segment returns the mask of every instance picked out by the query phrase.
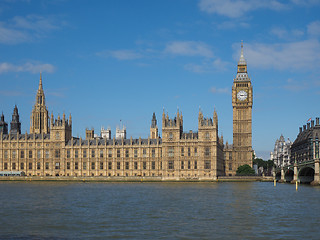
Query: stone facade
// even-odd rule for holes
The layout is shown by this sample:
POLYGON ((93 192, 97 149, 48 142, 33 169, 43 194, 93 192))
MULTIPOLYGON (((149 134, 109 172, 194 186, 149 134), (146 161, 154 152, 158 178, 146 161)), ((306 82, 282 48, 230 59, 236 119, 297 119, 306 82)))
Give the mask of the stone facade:
POLYGON ((315 124, 313 120, 302 127, 299 128, 299 133, 297 137, 293 143, 291 147, 290 165, 291 164, 305 162, 316 159, 319 159, 319 147, 320 127, 319 118, 316 118, 316 122, 315 124))
POLYGON ((247 71, 247 64, 243 54, 243 45, 241 45, 241 55, 239 61, 238 60, 237 74, 234 80, 232 90, 233 121, 233 141, 232 160, 228 164, 228 170, 229 174, 234 175, 236 174, 236 171, 239 166, 247 164, 252 167, 252 157, 253 153, 252 148, 252 117, 253 95, 253 88, 249 77, 247 71))
MULTIPOLYGON (((198 132, 183 132, 183 117, 181 112, 177 111, 176 115, 172 118, 163 112, 162 117, 162 138, 160 138, 155 112, 153 114, 150 127, 150 136, 146 139, 126 139, 126 133, 125 128, 121 129, 115 138, 111 139, 111 130, 101 130, 101 137, 97 137, 94 133, 94 129, 86 129, 86 139, 72 137, 72 117, 66 118, 65 114, 61 117, 54 118, 53 114, 49 117, 44 94, 41 74, 35 104, 31 112, 30 133, 23 134, 19 131, 10 131, 8 135, 7 125, 4 121, 4 116, 1 117, 0 126, 0 171, 23 171, 28 176, 83 176, 160 177, 164 179, 170 179, 181 180, 185 179, 216 180, 218 176, 235 175, 238 166, 245 164, 252 165, 252 119, 252 85, 247 73, 247 66, 243 56, 243 51, 241 47, 241 55, 238 65, 238 72, 232 87, 233 121, 233 145, 223 144, 223 137, 218 135, 218 116, 215 110, 212 117, 204 117, 200 109, 198 116, 198 132)), ((19 116, 15 116, 15 120, 19 120, 19 116)))
POLYGON ((291 150, 290 150, 292 143, 288 137, 287 141, 286 142, 282 134, 279 139, 276 140, 275 144, 274 151, 270 153, 270 160, 272 160, 274 162, 275 166, 280 168, 283 167, 290 165, 290 160, 291 150))

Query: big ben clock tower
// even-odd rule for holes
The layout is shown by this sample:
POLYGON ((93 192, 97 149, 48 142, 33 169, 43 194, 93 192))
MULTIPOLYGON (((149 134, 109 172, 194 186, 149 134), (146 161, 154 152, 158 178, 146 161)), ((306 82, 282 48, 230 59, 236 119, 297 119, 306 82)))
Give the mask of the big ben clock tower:
POLYGON ((233 173, 234 175, 238 167, 242 165, 247 164, 252 167, 252 116, 253 94, 251 80, 248 75, 247 70, 247 64, 243 54, 243 44, 241 44, 241 55, 238 64, 236 77, 234 79, 232 90, 233 121, 233 143, 232 166, 233 173))

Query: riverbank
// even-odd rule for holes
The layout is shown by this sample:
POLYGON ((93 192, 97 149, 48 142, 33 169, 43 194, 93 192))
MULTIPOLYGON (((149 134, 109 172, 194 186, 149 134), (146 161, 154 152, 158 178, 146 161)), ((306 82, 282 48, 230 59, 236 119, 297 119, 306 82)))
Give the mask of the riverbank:
POLYGON ((272 182, 274 177, 250 176, 220 176, 217 180, 209 179, 187 178, 172 178, 150 177, 100 177, 102 176, 96 177, 67 177, 63 176, 55 177, 48 176, 44 177, 34 176, 6 176, 8 177, 2 176, 4 177, 0 177, 0 181, 44 181, 67 182, 272 182))

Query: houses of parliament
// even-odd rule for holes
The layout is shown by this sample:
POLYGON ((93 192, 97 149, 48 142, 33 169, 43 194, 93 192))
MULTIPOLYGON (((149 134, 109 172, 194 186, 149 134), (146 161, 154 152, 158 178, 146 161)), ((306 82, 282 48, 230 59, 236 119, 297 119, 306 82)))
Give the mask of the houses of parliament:
POLYGON ((59 176, 82 177, 96 176, 113 177, 157 177, 163 179, 183 180, 184 179, 215 180, 220 176, 233 176, 240 165, 248 164, 252 167, 252 113, 253 95, 251 81, 247 72, 247 64, 243 54, 243 47, 241 44, 241 54, 232 88, 233 124, 233 144, 223 143, 223 137, 218 135, 218 116, 215 110, 212 117, 204 117, 200 109, 198 116, 198 132, 183 132, 183 114, 178 111, 175 117, 171 118, 163 112, 162 117, 162 138, 159 134, 156 116, 153 114, 150 126, 150 136, 146 139, 127 139, 124 134, 111 138, 109 134, 96 137, 93 131, 87 129, 85 139, 72 136, 72 117, 63 115, 55 118, 52 113, 50 117, 46 104, 41 73, 35 103, 32 109, 30 121, 30 133, 21 133, 21 126, 17 105, 14 109, 9 129, 2 113, 0 123, 0 171, 22 171, 28 176, 59 176))

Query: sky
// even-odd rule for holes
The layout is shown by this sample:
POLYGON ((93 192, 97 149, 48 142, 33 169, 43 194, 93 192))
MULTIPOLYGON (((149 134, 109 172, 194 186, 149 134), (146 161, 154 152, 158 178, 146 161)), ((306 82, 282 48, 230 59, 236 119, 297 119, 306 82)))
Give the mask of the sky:
POLYGON ((320 98, 320 0, 118 0, 98 1, 72 0, 34 1, 5 0, 0 2, 0 110, 4 113, 6 122, 10 123, 15 103, 18 107, 23 133, 29 132, 31 111, 34 104, 41 71, 48 112, 55 116, 72 113, 73 136, 85 138, 85 128, 93 128, 98 135, 102 126, 111 128, 113 137, 117 126, 124 124, 127 130, 127 137, 148 138, 153 111, 156 113, 160 133, 163 110, 173 119, 178 110, 183 113, 184 131, 197 131, 199 107, 206 117, 212 117, 215 108, 219 121, 219 135, 223 135, 225 141, 232 143, 232 113, 231 90, 240 54, 241 40, 244 44, 244 53, 248 66, 248 73, 252 81, 254 98, 252 117, 253 148, 258 156, 267 160, 276 140, 281 135, 294 141, 301 126, 310 118, 320 117, 318 105, 320 98))

